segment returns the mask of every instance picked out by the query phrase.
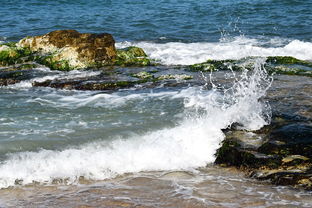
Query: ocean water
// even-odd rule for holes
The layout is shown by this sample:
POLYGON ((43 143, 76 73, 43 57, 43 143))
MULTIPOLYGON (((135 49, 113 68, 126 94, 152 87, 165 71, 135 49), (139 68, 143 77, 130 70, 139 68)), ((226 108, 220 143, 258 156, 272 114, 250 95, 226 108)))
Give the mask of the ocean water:
MULTIPOLYGON (((214 161, 216 150, 225 136, 222 130, 234 123, 240 123, 245 130, 256 130, 269 123, 272 110, 269 103, 263 100, 272 84, 272 77, 268 75, 261 64, 267 56, 291 56, 305 60, 312 60, 312 1, 296 0, 208 0, 167 0, 155 1, 65 0, 30 1, 9 0, 0 4, 0 41, 16 41, 28 35, 40 35, 56 29, 75 29, 80 32, 111 33, 114 37, 118 48, 135 45, 143 48, 150 57, 169 69, 177 65, 182 66, 202 62, 208 59, 239 59, 251 56, 260 57, 252 71, 235 74, 221 72, 217 75, 199 74, 199 80, 195 85, 183 87, 167 87, 161 86, 151 89, 139 87, 114 92, 62 90, 32 87, 32 82, 63 78, 77 78, 99 75, 98 71, 53 72, 47 68, 36 69, 49 75, 5 87, 0 87, 0 207, 31 207, 58 206, 73 207, 85 205, 109 207, 113 206, 180 207, 312 207, 310 193, 295 191, 286 187, 275 187, 247 179, 234 170, 211 166, 214 161), (214 82, 213 76, 218 76, 222 83, 214 82), (170 196, 158 195, 163 191, 170 196), (233 78, 224 82, 228 76, 233 78)), ((310 83, 303 79, 299 82, 310 83)), ((290 82, 284 79, 283 84, 290 82)))

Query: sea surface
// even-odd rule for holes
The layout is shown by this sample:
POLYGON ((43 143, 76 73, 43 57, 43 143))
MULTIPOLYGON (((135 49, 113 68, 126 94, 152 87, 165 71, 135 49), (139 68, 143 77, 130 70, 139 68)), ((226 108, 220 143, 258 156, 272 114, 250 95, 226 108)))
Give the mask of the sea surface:
POLYGON ((214 166, 215 154, 225 136, 222 130, 238 122, 245 130, 256 130, 270 123, 271 113, 277 111, 287 111, 291 114, 300 105, 300 101, 311 102, 311 77, 269 76, 261 64, 266 56, 291 56, 304 60, 312 60, 312 0, 161 0, 157 1, 121 0, 45 0, 9 0, 0 3, 0 42, 17 41, 25 36, 40 35, 58 29, 75 29, 80 32, 97 33, 107 32, 114 36, 117 49, 133 45, 143 48, 149 56, 168 70, 213 59, 239 59, 251 56, 260 57, 252 71, 240 74, 226 72, 195 74, 196 84, 180 87, 158 86, 152 89, 139 86, 114 92, 62 90, 49 88, 32 87, 32 82, 61 78, 76 78, 99 75, 99 71, 84 71, 56 72, 44 67, 36 69, 48 75, 9 86, 0 88, 0 207, 202 207, 312 207, 312 193, 279 186, 246 178, 242 173, 234 169, 214 166), (283 98, 288 103, 276 101, 283 98), (268 96, 277 98, 271 101, 268 96), (284 86, 289 90, 281 91, 284 86))

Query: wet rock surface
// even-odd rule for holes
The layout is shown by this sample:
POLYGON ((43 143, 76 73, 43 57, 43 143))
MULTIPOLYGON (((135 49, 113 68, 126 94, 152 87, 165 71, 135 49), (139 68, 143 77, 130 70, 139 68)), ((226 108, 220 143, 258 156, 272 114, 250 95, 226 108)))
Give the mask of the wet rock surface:
MULTIPOLYGON (((272 74, 274 73, 279 74, 294 75, 307 76, 312 77, 312 62, 310 61, 300 60, 293 57, 287 56, 271 56, 264 59, 264 65, 268 72, 272 74)), ((240 71, 246 68, 250 70, 253 66, 253 63, 260 57, 248 57, 238 60, 207 60, 206 62, 195 64, 189 66, 189 70, 194 71, 208 71, 229 70, 240 71)))
POLYGON ((289 78, 287 75, 288 82, 285 86, 286 76, 278 76, 272 87, 268 94, 268 99, 271 103, 273 111, 272 121, 270 125, 264 127, 258 131, 250 132, 235 129, 235 127, 229 130, 225 130, 226 134, 226 138, 223 142, 221 147, 216 154, 217 158, 215 163, 225 166, 234 166, 245 171, 248 176, 261 180, 268 180, 277 185, 290 185, 299 188, 303 188, 308 190, 312 190, 312 118, 311 111, 312 107, 311 96, 311 80, 303 80, 298 77, 289 78), (279 100, 281 92, 283 95, 284 100, 279 100), (301 96, 306 92, 307 96, 301 96), (282 93, 287 90, 289 93, 282 93))
POLYGON ((111 70, 107 69, 102 70, 98 75, 88 77, 76 78, 60 78, 51 80, 37 81, 33 82, 33 86, 38 87, 48 87, 62 89, 89 90, 99 90, 114 91, 120 89, 130 88, 134 87, 141 88, 151 88, 159 86, 169 86, 174 87, 181 86, 185 86, 191 83, 191 82, 195 82, 190 74, 179 70, 169 69, 161 67, 158 67, 149 72, 141 68, 123 68, 111 70))

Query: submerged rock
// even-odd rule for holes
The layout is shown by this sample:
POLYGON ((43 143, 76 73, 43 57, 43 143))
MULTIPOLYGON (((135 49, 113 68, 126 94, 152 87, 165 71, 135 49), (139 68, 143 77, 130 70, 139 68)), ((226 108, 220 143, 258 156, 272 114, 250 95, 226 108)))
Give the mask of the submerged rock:
POLYGON ((41 36, 27 37, 19 41, 17 45, 18 47, 27 48, 32 52, 36 52, 38 54, 36 61, 56 70, 67 70, 84 68, 105 66, 106 65, 111 65, 114 63, 116 56, 115 42, 111 34, 104 33, 98 34, 80 33, 75 30, 57 30, 59 31, 54 31, 41 36))

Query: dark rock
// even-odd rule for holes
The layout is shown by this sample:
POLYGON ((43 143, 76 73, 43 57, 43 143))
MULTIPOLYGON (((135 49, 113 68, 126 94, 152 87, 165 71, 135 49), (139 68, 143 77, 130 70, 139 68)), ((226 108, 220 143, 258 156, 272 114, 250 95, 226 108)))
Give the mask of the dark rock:
POLYGON ((217 150, 215 163, 230 166, 234 166, 243 170, 251 177, 261 180, 270 180, 273 184, 280 185, 291 185, 297 187, 302 187, 309 190, 312 190, 312 126, 308 123, 303 123, 301 119, 292 119, 292 117, 280 118, 282 117, 274 117, 271 125, 267 126, 260 130, 253 132, 258 137, 262 137, 261 141, 262 145, 246 145, 246 143, 250 138, 245 139, 243 134, 235 134, 235 130, 226 131, 226 139, 222 142, 222 146, 217 150))

